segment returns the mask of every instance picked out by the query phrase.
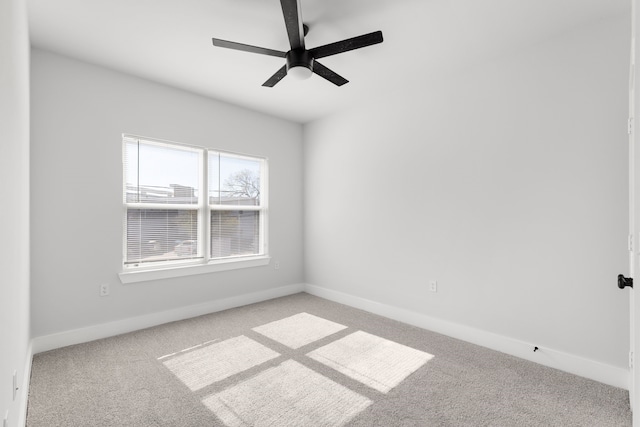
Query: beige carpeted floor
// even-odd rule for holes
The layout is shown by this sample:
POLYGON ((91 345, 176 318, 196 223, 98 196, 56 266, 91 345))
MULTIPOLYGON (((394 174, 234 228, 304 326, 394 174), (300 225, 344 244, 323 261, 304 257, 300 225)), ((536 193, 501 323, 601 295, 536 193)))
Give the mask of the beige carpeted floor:
POLYGON ((595 426, 632 426, 627 391, 618 389, 302 293, 261 303, 40 354, 34 356, 26 422, 29 427, 80 426, 305 426, 595 426))

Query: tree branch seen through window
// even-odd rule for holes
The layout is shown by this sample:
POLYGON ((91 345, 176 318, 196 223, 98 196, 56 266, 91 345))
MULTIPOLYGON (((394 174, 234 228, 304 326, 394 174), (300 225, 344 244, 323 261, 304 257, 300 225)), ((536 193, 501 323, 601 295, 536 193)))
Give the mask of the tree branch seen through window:
POLYGON ((259 200, 260 192, 260 177, 253 171, 248 169, 244 169, 237 172, 227 178, 224 184, 224 191, 228 197, 237 198, 247 198, 259 200))

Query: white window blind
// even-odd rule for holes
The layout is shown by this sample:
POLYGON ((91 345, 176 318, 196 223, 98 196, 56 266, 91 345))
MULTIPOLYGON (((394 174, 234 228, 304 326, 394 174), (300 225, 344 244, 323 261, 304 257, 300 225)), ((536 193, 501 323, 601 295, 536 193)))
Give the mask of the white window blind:
POLYGON ((238 210, 234 211, 211 211, 211 257, 215 259, 227 257, 254 255, 259 253, 260 219, 260 213, 257 211, 245 211, 238 210))
POLYGON ((124 224, 124 268, 161 268, 165 265, 214 262, 228 258, 247 257, 266 254, 265 226, 266 222, 265 183, 266 163, 264 159, 124 135, 123 141, 123 157, 124 177, 123 182, 124 224))

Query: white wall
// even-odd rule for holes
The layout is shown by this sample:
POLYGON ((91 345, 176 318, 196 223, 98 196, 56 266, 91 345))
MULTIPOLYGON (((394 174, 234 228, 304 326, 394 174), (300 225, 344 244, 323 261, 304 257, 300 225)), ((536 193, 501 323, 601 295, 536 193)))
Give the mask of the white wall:
POLYGON ((398 92, 381 97, 377 103, 364 105, 305 126, 305 276, 309 284, 418 313, 620 368, 627 368, 629 322, 628 293, 616 290, 616 274, 628 271, 626 246, 627 224, 627 88, 630 27, 627 17, 573 30, 560 37, 465 70, 438 82, 417 74, 412 82, 397 81, 398 92), (427 286, 432 279, 438 281, 438 293, 430 293, 427 286))
POLYGON ((33 335, 37 337, 159 312, 302 282, 302 126, 40 50, 32 50, 32 135, 31 164, 32 194, 32 307, 33 335), (122 132, 268 157, 270 170, 270 251, 273 259, 280 261, 280 270, 274 270, 273 262, 268 266, 125 285, 121 284, 117 275, 121 270, 122 244, 122 195, 121 136, 122 132), (98 290, 101 283, 111 284, 111 296, 100 298, 98 290))
POLYGON ((0 421, 8 414, 9 426, 15 426, 23 422, 26 405, 26 388, 30 363, 29 262, 29 43, 25 2, 21 0, 0 1, 0 83, 0 203, 2 207, 0 215, 0 235, 2 239, 0 246, 0 354, 0 421), (17 372, 19 390, 15 401, 13 401, 13 372, 17 372))

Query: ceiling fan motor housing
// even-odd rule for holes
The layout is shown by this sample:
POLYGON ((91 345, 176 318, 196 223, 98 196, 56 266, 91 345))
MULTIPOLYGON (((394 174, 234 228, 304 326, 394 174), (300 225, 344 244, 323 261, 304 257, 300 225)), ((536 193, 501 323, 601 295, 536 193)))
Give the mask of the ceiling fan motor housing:
POLYGON ((304 49, 294 49, 287 52, 286 57, 286 67, 288 72, 291 68, 298 67, 304 67, 313 72, 313 62, 314 60, 310 52, 304 49))

